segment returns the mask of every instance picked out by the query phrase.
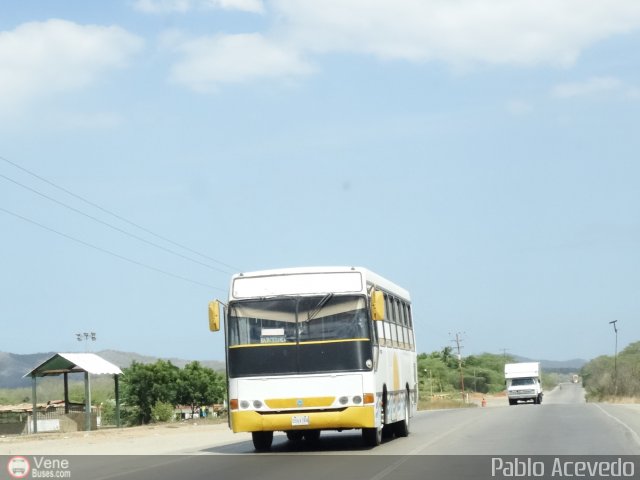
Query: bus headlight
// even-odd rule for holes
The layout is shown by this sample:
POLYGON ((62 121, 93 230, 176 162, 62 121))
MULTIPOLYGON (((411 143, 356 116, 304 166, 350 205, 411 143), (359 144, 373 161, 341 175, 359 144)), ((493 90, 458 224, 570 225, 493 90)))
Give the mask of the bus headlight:
POLYGON ((241 400, 240 402, 240 406, 242 409, 246 409, 249 408, 250 405, 248 401, 246 400, 241 400))
POLYGON ((259 400, 255 400, 253 403, 254 408, 257 409, 261 408, 263 405, 261 401, 259 400))
POLYGON ((348 402, 348 397, 344 396, 343 396, 339 398, 339 403, 342 405, 346 405, 348 402))
POLYGON ((362 397, 358 395, 353 397, 353 403, 357 405, 361 403, 362 403, 362 397))

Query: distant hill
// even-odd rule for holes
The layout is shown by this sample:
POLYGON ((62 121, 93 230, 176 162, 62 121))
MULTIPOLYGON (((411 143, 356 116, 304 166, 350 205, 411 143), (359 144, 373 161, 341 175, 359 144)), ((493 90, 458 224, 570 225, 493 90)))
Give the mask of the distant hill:
POLYGON ((518 362, 540 362, 543 372, 547 372, 570 373, 577 372, 589 361, 582 359, 573 359, 560 361, 537 359, 532 359, 515 355, 511 356, 518 362))
MULTIPOLYGON (((30 354, 16 354, 4 352, 0 352, 0 388, 9 388, 26 387, 31 385, 31 379, 21 377, 39 365, 55 354, 57 352, 49 352, 30 354)), ((141 363, 153 363, 161 357, 146 356, 135 353, 110 350, 102 350, 104 351, 93 352, 121 368, 127 368, 135 361, 141 363)), ((224 362, 216 361, 200 361, 201 364, 217 371, 224 371, 225 367, 224 362)), ((162 358, 165 360, 169 360, 175 365, 181 368, 192 360, 172 358, 162 358)))
MULTIPOLYGON (((133 361, 140 363, 153 363, 160 359, 171 361, 171 363, 181 368, 182 368, 193 360, 188 360, 175 358, 171 358, 148 356, 141 355, 136 353, 116 351, 117 350, 103 350, 96 353, 105 359, 117 365, 121 368, 129 367, 133 361)), ((199 361, 201 365, 211 368, 217 371, 225 371, 225 366, 224 362, 218 361, 199 361)))
POLYGON ((30 386, 31 382, 30 379, 23 379, 22 377, 31 370, 53 355, 55 354, 51 352, 19 355, 10 353, 0 352, 0 388, 12 388, 30 386))

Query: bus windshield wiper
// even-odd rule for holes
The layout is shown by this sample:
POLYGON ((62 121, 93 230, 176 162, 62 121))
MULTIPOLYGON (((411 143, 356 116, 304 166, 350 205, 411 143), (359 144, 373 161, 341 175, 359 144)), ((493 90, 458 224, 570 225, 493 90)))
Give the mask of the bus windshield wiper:
POLYGON ((328 293, 321 299, 313 310, 308 314, 307 321, 311 321, 322 309, 329 301, 334 295, 333 293, 328 293))

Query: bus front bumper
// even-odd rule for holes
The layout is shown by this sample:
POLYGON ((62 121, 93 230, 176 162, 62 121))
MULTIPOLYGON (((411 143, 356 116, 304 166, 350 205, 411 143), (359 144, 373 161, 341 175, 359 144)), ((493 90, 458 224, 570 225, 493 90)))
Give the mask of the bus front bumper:
POLYGON ((276 413, 252 411, 231 411, 231 424, 233 432, 278 431, 321 429, 331 429, 370 428, 375 427, 375 408, 372 406, 349 407, 339 410, 335 410, 300 412, 280 412, 276 413), (309 417, 304 420, 300 425, 300 417, 309 417))

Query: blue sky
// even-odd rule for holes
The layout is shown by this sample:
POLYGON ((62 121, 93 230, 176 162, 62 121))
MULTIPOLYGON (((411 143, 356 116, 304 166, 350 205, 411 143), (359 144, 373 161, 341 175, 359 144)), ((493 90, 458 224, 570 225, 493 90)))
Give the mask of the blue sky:
POLYGON ((209 299, 224 298, 230 276, 237 271, 308 265, 364 265, 411 291, 419 352, 450 346, 456 332, 463 332, 463 354, 506 352, 541 359, 589 358, 614 352, 614 334, 609 321, 618 319, 620 348, 640 338, 640 137, 637 133, 640 117, 640 4, 635 0, 461 0, 457 1, 127 0, 106 2, 29 0, 0 3, 0 222, 2 249, 0 281, 1 352, 83 351, 74 333, 95 330, 98 340, 90 349, 114 349, 166 357, 208 360, 223 359, 223 338, 207 331, 206 308, 209 299))

